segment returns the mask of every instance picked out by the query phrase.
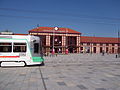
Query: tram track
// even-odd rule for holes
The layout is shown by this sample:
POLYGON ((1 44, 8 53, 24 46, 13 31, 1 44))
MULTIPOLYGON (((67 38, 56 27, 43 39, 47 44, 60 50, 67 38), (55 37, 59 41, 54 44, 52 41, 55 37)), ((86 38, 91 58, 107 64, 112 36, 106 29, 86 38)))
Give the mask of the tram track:
POLYGON ((44 89, 44 90, 48 90, 47 89, 44 79, 40 66, 39 65, 39 70, 41 77, 44 89))

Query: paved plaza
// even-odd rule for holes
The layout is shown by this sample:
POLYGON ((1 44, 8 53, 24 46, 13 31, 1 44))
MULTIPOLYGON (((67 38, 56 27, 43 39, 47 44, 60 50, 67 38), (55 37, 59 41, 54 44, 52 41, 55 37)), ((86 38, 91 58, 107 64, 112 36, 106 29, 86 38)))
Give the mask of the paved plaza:
POLYGON ((103 57, 101 54, 70 54, 68 55, 58 55, 53 57, 47 56, 49 57, 44 57, 45 59, 45 66, 38 66, 40 65, 35 66, 19 67, 1 68, 0 66, 0 90, 120 90, 120 58, 115 58, 115 54, 111 54, 107 55, 106 53, 103 57))

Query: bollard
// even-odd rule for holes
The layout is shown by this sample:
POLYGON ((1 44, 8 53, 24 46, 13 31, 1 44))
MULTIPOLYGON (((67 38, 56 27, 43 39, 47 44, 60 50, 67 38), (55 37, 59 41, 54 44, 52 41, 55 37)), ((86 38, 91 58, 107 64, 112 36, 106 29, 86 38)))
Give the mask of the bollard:
POLYGON ((68 54, 68 49, 66 49, 65 54, 68 54))

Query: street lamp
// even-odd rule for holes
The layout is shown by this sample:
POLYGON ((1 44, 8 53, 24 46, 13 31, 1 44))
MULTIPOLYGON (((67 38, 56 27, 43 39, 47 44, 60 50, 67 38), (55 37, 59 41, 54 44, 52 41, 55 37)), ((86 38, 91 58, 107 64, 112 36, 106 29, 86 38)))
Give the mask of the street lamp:
POLYGON ((93 42, 92 44, 93 41, 91 36, 90 48, 90 52, 92 55, 92 46, 93 42))
POLYGON ((57 42, 59 43, 59 46, 58 53, 61 53, 60 45, 61 47, 61 41, 57 42))
POLYGON ((120 32, 118 30, 118 57, 120 57, 120 32))
POLYGON ((55 30, 56 32, 59 28, 58 27, 54 27, 53 32, 53 46, 52 50, 52 54, 53 56, 55 52, 54 45, 54 38, 55 30))
POLYGON ((66 49, 65 54, 68 54, 68 46, 67 48, 68 43, 67 32, 68 34, 68 29, 66 27, 66 49))

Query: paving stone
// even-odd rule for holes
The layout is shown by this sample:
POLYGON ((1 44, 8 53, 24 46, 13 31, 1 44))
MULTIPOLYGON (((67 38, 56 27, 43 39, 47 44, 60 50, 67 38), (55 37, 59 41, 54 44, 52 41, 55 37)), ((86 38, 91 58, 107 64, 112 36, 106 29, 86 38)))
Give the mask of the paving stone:
POLYGON ((43 78, 44 80, 48 80, 50 78, 45 77, 47 78, 43 78))
POLYGON ((2 82, 4 81, 0 81, 0 84, 4 83, 2 82))
POLYGON ((84 79, 90 79, 90 77, 84 77, 84 79))
POLYGON ((26 74, 19 74, 19 76, 26 76, 26 74))
POLYGON ((13 84, 16 82, 9 82, 5 85, 13 84))
POLYGON ((65 76, 59 76, 59 78, 65 78, 65 76))
POLYGON ((47 89, 48 90, 120 90, 119 88, 120 86, 120 71, 119 73, 120 68, 118 64, 113 64, 119 59, 117 59, 113 57, 115 55, 105 55, 103 58, 101 55, 97 54, 90 55, 88 54, 70 54, 66 55, 58 55, 58 57, 45 57, 45 66, 41 67, 37 66, 32 67, 24 67, 16 68, 18 67, 12 68, 0 68, 0 90, 44 90, 43 84, 39 70, 39 68, 40 68, 43 74, 43 78, 45 82, 47 89))
POLYGON ((35 72, 30 72, 33 73, 38 73, 34 71, 35 72))
POLYGON ((89 89, 83 85, 77 85, 77 87, 83 90, 84 89, 89 89))
POLYGON ((102 88, 97 88, 94 90, 106 90, 108 89, 102 88))
POLYGON ((105 79, 100 79, 103 81, 108 81, 105 79))
POLYGON ((92 72, 88 72, 86 73, 93 74, 93 72, 92 72))
POLYGON ((120 77, 120 75, 116 75, 114 76, 120 77))
POLYGON ((66 83, 64 82, 57 82, 58 85, 62 86, 66 86, 66 83))
POLYGON ((91 67, 87 68, 90 69, 94 69, 91 67))

